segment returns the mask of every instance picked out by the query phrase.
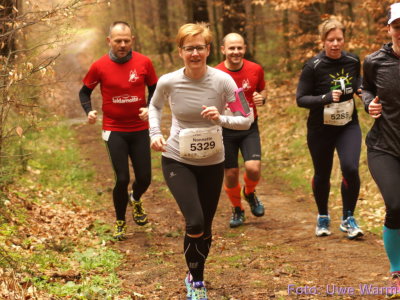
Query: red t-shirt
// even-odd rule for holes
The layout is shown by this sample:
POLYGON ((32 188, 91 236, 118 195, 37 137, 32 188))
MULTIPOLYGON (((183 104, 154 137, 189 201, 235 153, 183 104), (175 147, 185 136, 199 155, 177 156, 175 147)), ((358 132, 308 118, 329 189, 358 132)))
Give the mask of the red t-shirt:
POLYGON ((84 85, 92 90, 100 83, 101 92, 103 101, 102 105, 103 117, 103 130, 119 131, 123 131, 127 132, 144 130, 149 128, 148 121, 141 121, 138 115, 140 108, 147 106, 145 95, 145 91, 146 85, 149 86, 156 84, 157 78, 154 68, 150 59, 142 54, 132 51, 132 57, 128 62, 121 64, 112 61, 107 54, 92 64, 88 72, 83 80, 84 85))
POLYGON ((249 106, 253 108, 254 112, 254 116, 257 117, 257 112, 256 107, 253 101, 253 92, 261 92, 265 87, 264 72, 261 66, 245 59, 243 59, 243 65, 241 69, 237 71, 231 71, 226 68, 223 61, 214 68, 216 68, 225 72, 229 74, 234 80, 239 88, 243 88, 246 98, 249 103, 249 106))

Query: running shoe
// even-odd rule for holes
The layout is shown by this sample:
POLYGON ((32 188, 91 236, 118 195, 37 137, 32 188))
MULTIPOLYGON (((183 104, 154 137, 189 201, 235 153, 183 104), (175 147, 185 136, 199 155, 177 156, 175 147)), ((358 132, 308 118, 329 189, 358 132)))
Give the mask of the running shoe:
POLYGON ((389 283, 390 287, 388 290, 387 297, 389 299, 400 299, 400 275, 399 273, 395 273, 393 274, 392 275, 391 282, 389 283))
POLYGON ((348 215, 347 219, 341 221, 340 230, 347 233, 348 240, 349 239, 354 239, 358 237, 360 237, 364 235, 362 230, 359 227, 354 217, 353 217, 351 212, 349 212, 348 215))
POLYGON ((191 294, 192 292, 191 299, 192 300, 208 300, 207 295, 207 291, 204 284, 204 281, 196 281, 198 282, 193 282, 191 287, 192 289, 191 294))
POLYGON ((193 279, 190 273, 191 272, 187 272, 187 276, 185 278, 185 280, 184 280, 187 291, 187 300, 191 300, 192 298, 192 285, 193 279))
POLYGON ((115 226, 115 230, 113 236, 114 239, 121 241, 126 239, 126 228, 127 230, 126 222, 122 220, 117 220, 115 226))
POLYGON ((232 216, 230 222, 230 228, 234 228, 243 225, 243 224, 245 220, 245 215, 244 210, 243 210, 239 207, 233 207, 232 210, 232 216))
POLYGON ((329 229, 330 225, 330 217, 327 215, 318 215, 317 218, 317 223, 315 231, 316 236, 319 237, 332 235, 329 229))
POLYGON ((248 194, 245 193, 245 187, 242 188, 241 194, 245 200, 249 203, 251 210, 252 214, 257 217, 260 217, 264 215, 264 206, 260 200, 258 198, 255 193, 255 192, 248 194))
POLYGON ((130 197, 130 203, 133 207, 132 215, 134 221, 137 225, 142 226, 148 223, 147 215, 143 207, 142 201, 140 200, 138 201, 133 198, 133 194, 131 192, 130 197))

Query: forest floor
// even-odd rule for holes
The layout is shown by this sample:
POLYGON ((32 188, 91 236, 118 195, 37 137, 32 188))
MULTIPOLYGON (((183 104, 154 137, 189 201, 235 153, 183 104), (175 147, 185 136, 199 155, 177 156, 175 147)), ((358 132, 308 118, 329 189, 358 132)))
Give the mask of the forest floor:
MULTIPOLYGON (((247 205, 245 226, 234 229, 229 228, 231 208, 225 195, 222 191, 219 207, 213 224, 213 243, 206 266, 205 277, 210 299, 325 299, 384 299, 384 288, 388 283, 388 264, 380 237, 367 232, 362 239, 349 241, 339 229, 339 216, 332 216, 332 236, 320 238, 315 237, 316 208, 313 199, 286 193, 284 183, 262 180, 257 189, 258 196, 264 203, 266 210, 265 216, 258 218, 252 216, 247 205)), ((123 282, 123 295, 138 299, 186 299, 184 281, 186 269, 183 253, 183 236, 184 222, 177 205, 164 184, 159 165, 159 153, 153 153, 153 182, 143 199, 150 223, 143 227, 136 226, 130 216, 130 207, 127 212, 128 240, 115 243, 111 246, 125 254, 124 262, 119 268, 119 276, 123 282)), ((95 167, 98 189, 107 191, 110 200, 101 210, 93 212, 100 219, 110 224, 114 223, 114 210, 111 199, 111 189, 114 179, 107 153, 101 141, 99 127, 91 127, 85 123, 73 127, 79 131, 78 140, 83 156, 95 167)), ((265 173, 269 166, 263 165, 265 173)))

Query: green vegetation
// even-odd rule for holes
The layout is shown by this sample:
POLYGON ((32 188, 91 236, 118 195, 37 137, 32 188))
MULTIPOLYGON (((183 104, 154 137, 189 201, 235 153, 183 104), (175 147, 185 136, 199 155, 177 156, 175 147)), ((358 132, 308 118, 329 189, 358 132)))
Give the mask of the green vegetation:
POLYGON ((33 154, 27 164, 27 172, 15 181, 1 196, 0 243, 0 266, 4 268, 14 267, 25 275, 25 281, 33 283, 39 290, 55 297, 67 297, 77 299, 112 299, 121 292, 120 283, 115 270, 121 263, 124 256, 106 245, 110 235, 110 226, 101 221, 95 220, 93 216, 84 210, 89 206, 92 211, 105 199, 95 193, 93 187, 94 173, 91 167, 80 157, 72 130, 67 126, 60 124, 58 120, 52 120, 43 124, 43 128, 24 137, 25 147, 33 154))
POLYGON ((75 190, 77 194, 86 193, 90 192, 85 188, 92 179, 94 173, 90 166, 86 166, 84 161, 80 157, 74 141, 73 131, 67 126, 58 126, 56 125, 41 129, 31 134, 27 138, 29 141, 26 146, 33 154, 28 163, 29 170, 34 173, 37 173, 41 176, 38 176, 39 183, 47 188, 56 190, 65 189, 75 190))

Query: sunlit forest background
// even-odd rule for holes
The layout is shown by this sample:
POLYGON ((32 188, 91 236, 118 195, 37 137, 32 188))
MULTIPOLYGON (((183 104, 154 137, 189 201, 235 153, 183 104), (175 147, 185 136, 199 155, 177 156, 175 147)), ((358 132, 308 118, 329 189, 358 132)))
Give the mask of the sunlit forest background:
POLYGON ((42 109, 69 117, 83 115, 76 96, 81 84, 81 80, 91 63, 108 51, 105 41, 110 23, 116 20, 123 20, 132 24, 135 38, 135 50, 143 53, 152 59, 159 76, 181 66, 174 40, 178 28, 186 22, 208 22, 214 36, 209 64, 214 65, 221 61, 220 44, 224 35, 230 32, 239 32, 245 37, 248 47, 247 58, 262 64, 269 86, 284 87, 286 93, 293 93, 293 87, 303 63, 322 48, 317 29, 320 22, 334 14, 346 25, 346 49, 357 54, 362 58, 368 53, 378 49, 387 37, 385 23, 388 7, 392 1, 358 0, 341 1, 325 0, 282 1, 246 0, 149 0, 145 1, 129 0, 97 1, 89 0, 51 0, 3 0, 0 6, 0 60, 1 64, 0 75, 1 106, 0 111, 0 161, 1 183, 5 183, 13 173, 9 168, 18 156, 22 169, 27 158, 17 151, 22 151, 20 140, 22 133, 35 127, 42 109))
MULTIPOLYGON (((308 111, 296 107, 295 98, 296 85, 303 63, 322 49, 317 27, 324 20, 334 15, 346 25, 345 49, 360 56, 361 60, 368 54, 379 49, 388 40, 386 23, 388 6, 396 1, 382 0, 161 0, 0 0, 0 267, 8 267, 18 259, 10 257, 11 248, 9 236, 16 233, 8 228, 15 220, 11 195, 24 198, 29 192, 17 193, 15 184, 27 174, 34 177, 47 167, 34 161, 39 153, 44 152, 50 157, 55 153, 37 146, 47 128, 85 116, 78 99, 78 92, 82 85, 82 79, 93 62, 109 51, 106 41, 110 23, 117 20, 126 21, 132 25, 135 38, 134 49, 151 58, 159 76, 182 66, 174 40, 179 26, 189 22, 207 22, 215 35, 208 63, 213 66, 223 60, 220 51, 221 41, 225 34, 232 32, 240 32, 247 42, 247 58, 260 64, 264 69, 269 93, 267 105, 260 109, 260 124, 264 156, 263 161, 267 166, 264 176, 269 179, 281 180, 289 190, 296 190, 296 197, 305 197, 310 195, 309 181, 312 176, 312 167, 305 141, 305 124, 308 111)), ((384 212, 380 196, 368 172, 364 151, 362 155, 360 169, 362 180, 360 214, 363 218, 365 227, 372 232, 378 233, 384 212)), ((361 102, 356 100, 364 136, 372 122, 363 111, 361 102)), ((97 88, 93 96, 94 107, 101 111, 101 98, 97 88)), ((332 191, 334 208, 339 209, 340 191, 332 191)), ((332 176, 336 183, 340 182, 341 176, 337 164, 332 176)))

